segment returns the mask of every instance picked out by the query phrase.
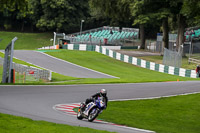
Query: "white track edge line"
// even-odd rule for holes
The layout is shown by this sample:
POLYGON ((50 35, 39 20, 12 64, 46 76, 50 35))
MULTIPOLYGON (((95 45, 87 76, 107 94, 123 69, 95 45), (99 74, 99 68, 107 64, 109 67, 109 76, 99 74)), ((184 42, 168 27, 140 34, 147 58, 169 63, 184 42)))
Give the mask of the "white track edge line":
MULTIPOLYGON (((37 52, 45 55, 58 60, 69 63, 70 64, 74 65, 81 68, 84 68, 91 71, 104 75, 114 78, 116 78, 120 79, 121 78, 117 77, 107 74, 93 70, 88 68, 77 65, 70 62, 68 62, 66 61, 52 56, 42 52, 32 50, 35 52, 37 52)), ((35 66, 51 71, 52 72, 58 73, 56 72, 51 70, 44 67, 42 67, 38 65, 31 63, 27 61, 24 61, 32 65, 36 65, 35 66)), ((17 60, 22 60, 18 58, 14 56, 14 58, 19 59, 17 60)), ((5 53, 1 51, 0 51, 1 53, 5 53)))
MULTIPOLYGON (((44 67, 42 67, 33 63, 26 61, 23 60, 19 58, 15 57, 15 54, 13 57, 16 59, 23 61, 31 65, 33 65, 39 67, 41 67, 37 69, 41 69, 40 68, 53 72, 55 71, 53 71, 48 69, 44 67)), ((0 51, 0 52, 4 54, 4 52, 0 51)), ((17 64, 18 64, 18 63, 17 62, 17 64)), ((57 72, 55 72, 55 73, 56 73, 57 72)))
POLYGON ((177 94, 173 95, 163 96, 154 97, 142 98, 138 98, 126 99, 122 99, 108 100, 111 101, 122 101, 135 100, 148 100, 153 99, 166 98, 170 97, 181 96, 193 94, 199 94, 200 92, 192 92, 190 93, 177 94))
POLYGON ((107 74, 97 71, 84 67, 70 62, 57 58, 47 54, 43 52, 37 51, 34 52, 38 52, 45 55, 55 59, 58 60, 65 62, 78 67, 86 69, 90 71, 91 71, 104 75, 114 78, 120 78, 118 77, 117 77, 107 74))
POLYGON ((64 85, 53 85, 49 84, 43 85, 0 85, 1 86, 34 86, 38 87, 43 86, 92 86, 90 85, 94 86, 95 85, 95 86, 110 85, 126 85, 141 84, 149 84, 154 83, 154 84, 158 83, 162 83, 162 84, 166 83, 170 84, 169 83, 175 84, 173 83, 184 82, 199 82, 200 84, 200 81, 196 80, 192 81, 185 81, 171 82, 150 82, 136 83, 112 83, 104 84, 106 83, 101 84, 78 84, 66 85, 68 84, 64 85))
MULTIPOLYGON (((174 95, 163 96, 155 97, 144 98, 140 98, 126 99, 122 99, 108 100, 111 101, 121 101, 136 100, 143 100, 152 99, 156 99, 165 97, 165 98, 169 97, 180 96, 185 95, 196 94, 200 93, 200 92, 195 92, 191 93, 187 93, 174 95)), ((156 133, 153 131, 142 129, 131 127, 124 126, 122 125, 117 126, 120 127, 125 128, 133 130, 142 131, 150 133, 156 133)), ((57 104, 56 106, 55 104, 52 108, 57 111, 59 111, 55 108, 57 105, 63 105, 61 104, 57 104)), ((64 105, 70 105, 70 103, 66 104, 64 105)), ((71 103, 74 104, 78 104, 76 103, 71 103)), ((114 125, 112 126, 116 126, 118 125, 114 125)), ((113 122, 112 124, 114 124, 113 122)))
MULTIPOLYGON (((116 124, 116 125, 114 123, 110 123, 105 121, 103 121, 100 123, 107 124, 108 124, 112 126, 116 126, 121 128, 126 128, 132 130, 141 131, 149 133, 156 133, 153 131, 142 129, 131 127, 120 125, 116 124)), ((56 107, 58 105, 59 105, 61 104, 57 104, 57 105, 55 105, 52 107, 54 111, 55 110, 57 112, 64 114, 69 116, 76 117, 76 115, 73 115, 69 112, 65 112, 57 110, 56 107)), ((71 104, 67 104, 65 105, 69 105, 71 104)))

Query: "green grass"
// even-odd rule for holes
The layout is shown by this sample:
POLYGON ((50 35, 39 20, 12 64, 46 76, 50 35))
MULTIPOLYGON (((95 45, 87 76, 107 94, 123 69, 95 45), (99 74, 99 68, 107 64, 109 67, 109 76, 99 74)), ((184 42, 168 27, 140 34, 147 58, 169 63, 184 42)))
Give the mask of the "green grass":
MULTIPOLYGON (((39 67, 36 66, 32 64, 30 64, 24 61, 14 58, 13 57, 13 62, 20 64, 27 65, 27 66, 31 66, 39 68, 39 67)), ((1 53, 0 51, 0 57, 3 58, 4 58, 4 53, 1 53)))
POLYGON ((179 96, 167 98, 162 98, 150 100, 142 100, 114 102, 110 102, 108 103, 108 107, 98 118, 111 122, 118 124, 125 125, 130 127, 134 127, 144 129, 152 130, 157 132, 158 133, 198 133, 200 130, 200 112, 199 114, 200 108, 200 94, 193 94, 191 95, 183 96, 179 96))
MULTIPOLYGON (((68 82, 68 81, 70 82, 75 80, 79 80, 82 78, 76 78, 68 76, 66 76, 53 72, 52 73, 52 78, 51 82, 58 82, 59 85, 59 81, 63 81, 61 82, 65 81, 68 82)), ((44 68, 41 68, 32 64, 30 64, 24 61, 14 58, 13 57, 13 62, 20 64, 27 65, 27 66, 31 66, 42 69, 44 68)), ((42 84, 46 83, 42 80, 38 81, 26 81, 27 84, 32 84, 30 83, 38 84, 42 84)), ((2 79, 3 65, 2 67, 0 64, 0 82, 2 79)), ((21 81, 16 81, 16 84, 20 83, 18 84, 20 84, 24 83, 21 81)), ((0 52, 0 57, 2 57, 3 59, 4 55, 4 54, 0 52)), ((23 79, 23 76, 21 76, 21 79, 23 79)))
POLYGON ((64 76, 64 75, 53 72, 52 77, 52 78, 51 82, 55 83, 53 82, 59 82, 57 83, 62 82, 60 83, 65 82, 70 82, 74 81, 81 80, 81 78, 77 78, 68 76, 64 76))
POLYGON ((52 45, 52 42, 50 42, 50 39, 53 38, 53 33, 28 33, 12 32, 5 32, 1 31, 0 34, 0 39, 3 39, 0 42, 0 49, 5 49, 6 47, 11 41, 14 37, 18 37, 18 39, 15 43, 14 49, 36 49, 41 47, 46 46, 52 45))
POLYGON ((73 83, 78 83, 76 84, 83 83, 126 83, 147 82, 152 82, 173 81, 177 81, 177 79, 182 80, 180 81, 193 80, 199 80, 197 79, 196 79, 181 77, 167 74, 149 70, 147 69, 138 67, 131 64, 122 62, 111 58, 105 55, 103 55, 99 53, 91 51, 78 51, 62 50, 58 50, 58 52, 47 52, 47 54, 57 57, 82 66, 101 72, 118 77, 120 78, 106 79, 79 79, 81 80, 70 82, 73 83))
POLYGON ((88 128, 84 127, 68 126, 70 125, 59 124, 42 121, 34 121, 30 119, 26 118, 9 115, 0 113, 0 133, 62 133, 60 132, 65 133, 110 133, 107 131, 102 131, 88 128))
MULTIPOLYGON (((24 61, 14 58, 13 57, 13 62, 18 63, 16 64, 21 64, 34 67, 38 68, 42 69, 41 68, 36 66, 32 64, 30 64, 24 61)), ((15 84, 21 83, 25 82, 23 81, 24 75, 19 75, 19 73, 16 73, 15 77, 16 75, 16 79, 15 84)), ((44 83, 44 81, 42 80, 38 80, 40 81, 26 81, 26 83, 34 83, 32 82, 36 83, 41 84, 39 83, 44 83)), ((4 67, 0 65, 0 81, 2 81, 3 68, 4 67)), ((0 51, 0 57, 3 58, 4 58, 4 53, 1 53, 0 51)))
MULTIPOLYGON (((113 79, 103 78, 99 79, 99 78, 94 79, 92 78, 78 78, 66 76, 60 74, 54 73, 52 73, 52 82, 45 83, 45 82, 41 80, 38 82, 26 82, 26 84, 32 84, 30 83, 39 84, 57 84, 55 85, 64 84, 87 84, 108 83, 128 83, 149 82, 158 82, 173 81, 177 81, 178 78, 180 81, 193 80, 200 80, 198 79, 186 78, 167 74, 149 70, 147 69, 138 67, 131 64, 125 63, 111 58, 102 54, 90 51, 80 51, 60 50, 55 50, 52 52, 46 52, 49 54, 76 64, 95 70, 115 76, 120 78, 111 78, 113 79)), ((17 63, 26 65, 31 66, 35 66, 14 58, 13 61, 17 63)), ((5 56, 1 53, 0 52, 0 56, 2 57, 5 56)), ((2 74, 0 69, 0 75, 2 78, 1 74, 2 74)))
MULTIPOLYGON (((112 75, 120 78, 118 79, 92 79, 86 78, 88 79, 70 77, 59 74, 53 73, 52 76, 52 83, 50 84, 82 84, 87 83, 85 84, 96 83, 120 83, 151 82, 174 81, 178 79, 183 81, 188 80, 193 80, 195 79, 179 77, 148 70, 131 65, 132 64, 123 63, 120 61, 115 60, 108 57, 94 52, 77 51, 63 52, 68 50, 58 50, 62 52, 56 52, 56 50, 51 50, 54 52, 48 53, 54 56, 60 57, 65 60, 67 60, 73 63, 83 66, 112 75)), ((15 45, 15 49, 35 49, 44 46, 51 45, 50 42, 50 38, 53 38, 53 33, 30 33, 8 32, 2 32, 1 30, 0 35, 0 39, 3 39, 0 43, 0 49, 5 49, 6 45, 10 42, 13 37, 17 36, 18 38, 15 45)), ((12 60, 17 63, 26 65, 31 66, 35 66, 33 65, 16 59, 12 60)), ((42 84, 43 82, 39 83, 37 84, 42 84)), ((161 57, 157 57, 155 58, 159 58, 161 57)))

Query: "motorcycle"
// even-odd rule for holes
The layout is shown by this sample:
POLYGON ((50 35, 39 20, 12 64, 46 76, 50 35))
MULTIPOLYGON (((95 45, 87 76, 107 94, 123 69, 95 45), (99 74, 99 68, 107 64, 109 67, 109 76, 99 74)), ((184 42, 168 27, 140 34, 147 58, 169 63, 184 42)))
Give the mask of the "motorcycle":
POLYGON ((85 103, 81 103, 81 104, 78 110, 77 119, 82 120, 83 118, 88 119, 89 122, 92 122, 101 112, 102 114, 102 112, 106 105, 105 104, 103 97, 99 97, 95 100, 94 98, 93 102, 88 103, 85 108, 85 110, 83 110, 84 104, 85 103))

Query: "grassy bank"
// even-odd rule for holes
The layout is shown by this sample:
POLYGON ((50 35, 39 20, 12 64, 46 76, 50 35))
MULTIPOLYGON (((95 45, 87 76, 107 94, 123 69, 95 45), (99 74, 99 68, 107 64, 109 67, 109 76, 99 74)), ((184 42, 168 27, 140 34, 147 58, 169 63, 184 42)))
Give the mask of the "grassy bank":
MULTIPOLYGON (((34 67, 38 67, 32 64, 30 64, 26 62, 15 58, 13 58, 13 62, 20 64, 27 65, 27 66, 34 66, 34 67)), ((2 53, 0 52, 0 56, 1 58, 4 58, 4 53, 2 53)), ((39 67, 38 68, 39 68, 39 67)))
POLYGON ((179 96, 167 98, 162 98, 150 100, 123 101, 119 102, 109 102, 107 110, 104 111, 98 118, 115 123, 132 127, 134 127, 156 131, 158 133, 198 133, 200 130, 200 116, 199 112, 200 108, 200 94, 193 94, 191 95, 183 96, 179 96))
POLYGON ((62 50, 58 50, 58 52, 47 52, 47 54, 51 55, 56 57, 85 67, 101 72, 114 76, 115 76, 120 78, 110 79, 81 79, 75 82, 78 83, 126 83, 147 82, 152 82, 173 81, 177 81, 177 79, 182 80, 180 81, 193 80, 199 80, 197 79, 196 79, 181 77, 167 74, 149 70, 147 69, 138 67, 131 64, 125 63, 111 58, 105 55, 100 54, 100 53, 89 51, 78 51, 62 50))
MULTIPOLYGON (((78 78, 66 76, 60 74, 54 73, 52 75, 52 81, 47 84, 58 84, 56 85, 63 84, 88 84, 109 83, 128 83, 149 82, 158 82, 173 81, 177 81, 177 79, 181 81, 192 80, 198 80, 200 79, 195 79, 176 76, 158 72, 149 70, 147 69, 138 67, 131 64, 125 63, 111 58, 102 54, 90 51, 80 51, 60 50, 55 50, 52 52, 46 52, 51 55, 76 64, 98 71, 114 76, 119 77, 117 78, 110 78, 112 79, 103 78, 99 79, 99 78, 94 79, 90 78, 78 78)), ((35 66, 22 61, 17 59, 13 59, 13 61, 19 64, 22 64, 30 66, 35 66)), ((32 83, 39 84, 46 84, 45 82, 41 81, 39 82, 34 82, 32 83)), ((5 56, 1 53, 0 52, 0 56, 2 57, 5 56)), ((1 70, 0 72, 0 77, 1 75, 1 70)))
POLYGON ((12 32, 5 32, 1 31, 0 34, 0 40, 1 38, 0 45, 0 49, 5 49, 6 47, 11 41, 14 37, 18 37, 18 39, 15 44, 14 48, 17 49, 36 49, 41 47, 46 46, 52 45, 52 42, 50 42, 50 39, 53 38, 53 33, 28 33, 12 32))
POLYGON ((70 125, 59 124, 42 121, 34 121, 30 119, 26 118, 9 115, 0 113, 0 132, 3 133, 62 133, 60 132, 65 133, 110 133, 107 131, 102 131, 88 128, 84 127, 68 126, 70 125))
MULTIPOLYGON (((62 75, 54 72, 52 72, 52 78, 51 82, 58 82, 58 85, 60 81, 67 81, 80 80, 80 78, 76 78, 62 75)), ((13 57, 13 62, 20 64, 23 64, 24 65, 36 67, 41 69, 43 69, 39 67, 32 64, 30 64, 24 61, 14 58, 13 57)), ((44 84, 46 83, 42 80, 38 81, 40 82, 32 81, 27 82, 29 83, 25 82, 28 84, 30 84, 34 83, 35 85, 40 84, 44 84)), ((0 65, 0 83, 2 79, 3 66, 1 65, 0 65)), ((4 55, 4 54, 0 52, 0 57, 2 57, 3 59, 4 55)))

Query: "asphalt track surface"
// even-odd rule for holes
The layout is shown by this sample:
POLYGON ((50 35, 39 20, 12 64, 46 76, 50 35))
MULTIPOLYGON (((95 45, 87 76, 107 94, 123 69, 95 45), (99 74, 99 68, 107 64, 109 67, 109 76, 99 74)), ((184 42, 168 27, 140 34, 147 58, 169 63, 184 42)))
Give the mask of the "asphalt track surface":
POLYGON ((43 120, 53 122, 66 124, 71 125, 84 127, 88 127, 96 129, 112 131, 123 133, 146 133, 143 131, 115 126, 106 124, 92 122, 92 123, 85 121, 81 121, 76 119, 76 117, 68 115, 55 111, 52 107, 57 104, 72 103, 78 103, 84 101, 88 97, 97 92, 100 88, 104 88, 108 90, 108 97, 110 100, 121 99, 128 99, 147 98, 164 96, 177 95, 181 94, 190 93, 200 92, 200 81, 189 81, 185 82, 173 82, 151 83, 146 83, 124 84, 113 84, 91 85, 76 85, 54 86, 0 86, 0 112, 14 115, 27 117, 36 120, 43 120))
POLYGON ((99 72, 83 67, 77 65, 60 59, 50 56, 44 53, 35 51, 27 50, 15 50, 14 53, 14 57, 27 62, 52 71, 60 74, 73 77, 84 78, 116 78, 116 77, 106 74, 99 72))

